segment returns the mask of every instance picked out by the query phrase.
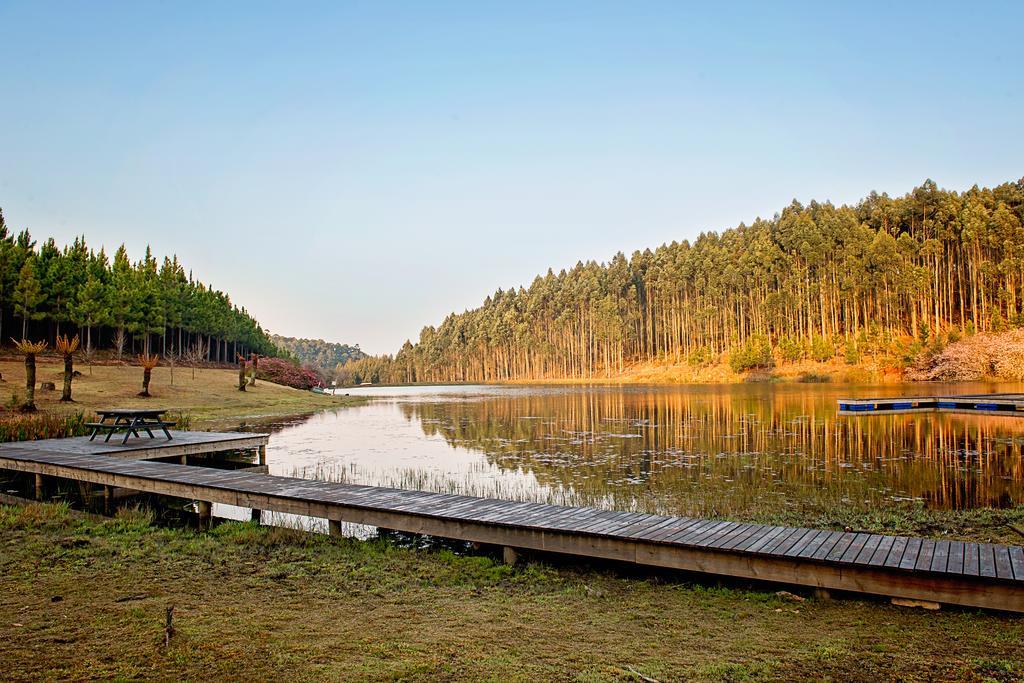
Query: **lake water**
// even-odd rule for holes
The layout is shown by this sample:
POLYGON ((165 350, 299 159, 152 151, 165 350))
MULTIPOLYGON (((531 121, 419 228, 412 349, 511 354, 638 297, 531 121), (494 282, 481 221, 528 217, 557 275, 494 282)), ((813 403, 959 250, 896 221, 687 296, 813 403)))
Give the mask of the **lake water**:
POLYGON ((837 415, 837 398, 854 397, 1022 391, 1022 385, 931 385, 856 387, 838 385, 752 384, 744 385, 667 387, 487 386, 368 388, 348 391, 376 397, 366 405, 336 410, 278 427, 268 446, 268 463, 272 474, 496 497, 675 514, 722 515, 793 508, 827 508, 838 505, 875 509, 917 502, 934 508, 1006 507, 1024 501, 1024 418, 930 413, 850 417, 837 415))

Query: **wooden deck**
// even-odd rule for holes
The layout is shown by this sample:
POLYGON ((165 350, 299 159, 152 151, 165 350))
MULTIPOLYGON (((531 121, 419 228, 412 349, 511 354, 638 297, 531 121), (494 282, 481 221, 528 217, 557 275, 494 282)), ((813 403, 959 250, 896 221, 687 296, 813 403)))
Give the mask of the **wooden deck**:
POLYGON ((718 575, 924 601, 1024 612, 1024 550, 1020 547, 751 524, 568 507, 334 483, 128 459, 93 453, 56 452, 17 444, 0 449, 0 468, 201 501, 201 507, 216 503, 323 518, 335 525, 342 521, 474 542, 613 560, 718 575))
POLYGON ((161 433, 152 439, 147 436, 131 437, 125 445, 120 444, 124 435, 114 437, 106 443, 101 435, 91 442, 87 436, 0 444, 0 453, 11 452, 42 452, 75 455, 107 455, 133 460, 166 459, 217 454, 230 451, 261 451, 268 444, 269 434, 230 432, 172 431, 173 440, 166 440, 161 433))
POLYGON ((838 400, 839 413, 844 415, 908 413, 915 412, 948 412, 999 415, 1024 416, 1024 394, 982 394, 976 395, 934 396, 920 397, 894 397, 838 400))

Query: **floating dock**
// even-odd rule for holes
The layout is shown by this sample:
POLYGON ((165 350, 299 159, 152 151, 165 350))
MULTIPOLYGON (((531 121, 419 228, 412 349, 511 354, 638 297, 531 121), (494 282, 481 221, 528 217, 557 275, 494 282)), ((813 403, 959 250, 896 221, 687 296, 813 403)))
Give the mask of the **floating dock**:
POLYGON ((209 521, 213 503, 328 519, 332 533, 339 533, 343 521, 414 533, 501 546, 512 556, 517 549, 536 550, 714 575, 881 596, 897 599, 1024 612, 1024 547, 743 523, 560 506, 326 482, 183 465, 152 460, 8 444, 0 447, 0 468, 84 482, 197 501, 201 520, 209 521))
POLYGON ((934 396, 926 397, 896 397, 855 399, 838 399, 839 413, 844 415, 863 414, 878 414, 928 412, 949 412, 997 415, 1015 415, 1024 417, 1024 394, 981 394, 975 395, 934 396))

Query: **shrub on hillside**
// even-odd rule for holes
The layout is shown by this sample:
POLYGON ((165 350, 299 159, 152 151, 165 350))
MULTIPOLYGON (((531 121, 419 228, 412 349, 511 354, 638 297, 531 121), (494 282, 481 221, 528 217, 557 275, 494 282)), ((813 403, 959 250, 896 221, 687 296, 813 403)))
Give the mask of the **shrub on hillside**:
POLYGON ((788 336, 783 336, 778 343, 778 348, 779 354, 784 362, 795 362, 800 360, 804 355, 804 346, 800 341, 788 336))
POLYGON ((260 359, 258 365, 257 378, 263 380, 299 389, 308 390, 323 384, 323 378, 315 371, 307 367, 300 366, 288 360, 280 358, 265 357, 260 359))
POLYGON ((766 337, 758 335, 750 338, 741 346, 730 351, 729 358, 729 364, 732 370, 737 373, 754 369, 768 369, 773 367, 772 350, 770 343, 766 337))
POLYGON ((1024 330, 1014 330, 1007 332, 992 334, 983 334, 965 338, 950 344, 944 348, 933 347, 922 352, 907 371, 907 378, 916 381, 974 381, 993 376, 1005 379, 1024 380, 1024 330))
POLYGON ((831 340, 822 336, 814 336, 811 342, 811 357, 818 362, 827 362, 832 360, 835 355, 835 346, 831 340))
POLYGON ((697 348, 690 352, 687 358, 688 364, 692 367, 703 367, 709 365, 712 360, 712 354, 708 348, 703 346, 697 348))

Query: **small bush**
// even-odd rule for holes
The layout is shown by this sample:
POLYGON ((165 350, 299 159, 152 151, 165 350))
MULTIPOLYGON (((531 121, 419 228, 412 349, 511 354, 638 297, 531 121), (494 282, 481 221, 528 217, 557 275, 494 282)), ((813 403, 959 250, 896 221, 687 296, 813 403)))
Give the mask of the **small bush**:
POLYGON ((845 348, 844 357, 845 362, 849 365, 856 365, 860 360, 860 353, 856 341, 852 338, 847 340, 845 348))
POLYGON ((771 346, 767 338, 761 335, 750 337, 742 346, 730 351, 729 363, 732 370, 737 373, 755 369, 769 369, 773 366, 772 351, 771 346))
POLYGON ((795 362, 800 360, 804 355, 804 346, 799 341, 787 336, 780 339, 778 345, 778 349, 780 356, 784 362, 795 362))
POLYGON ((835 355, 835 346, 828 338, 820 336, 814 336, 811 342, 811 357, 818 362, 827 362, 833 359, 835 355))
POLYGON ((690 352, 687 358, 688 364, 692 367, 703 367, 708 365, 711 363, 712 355, 709 349, 705 347, 700 347, 690 352))

